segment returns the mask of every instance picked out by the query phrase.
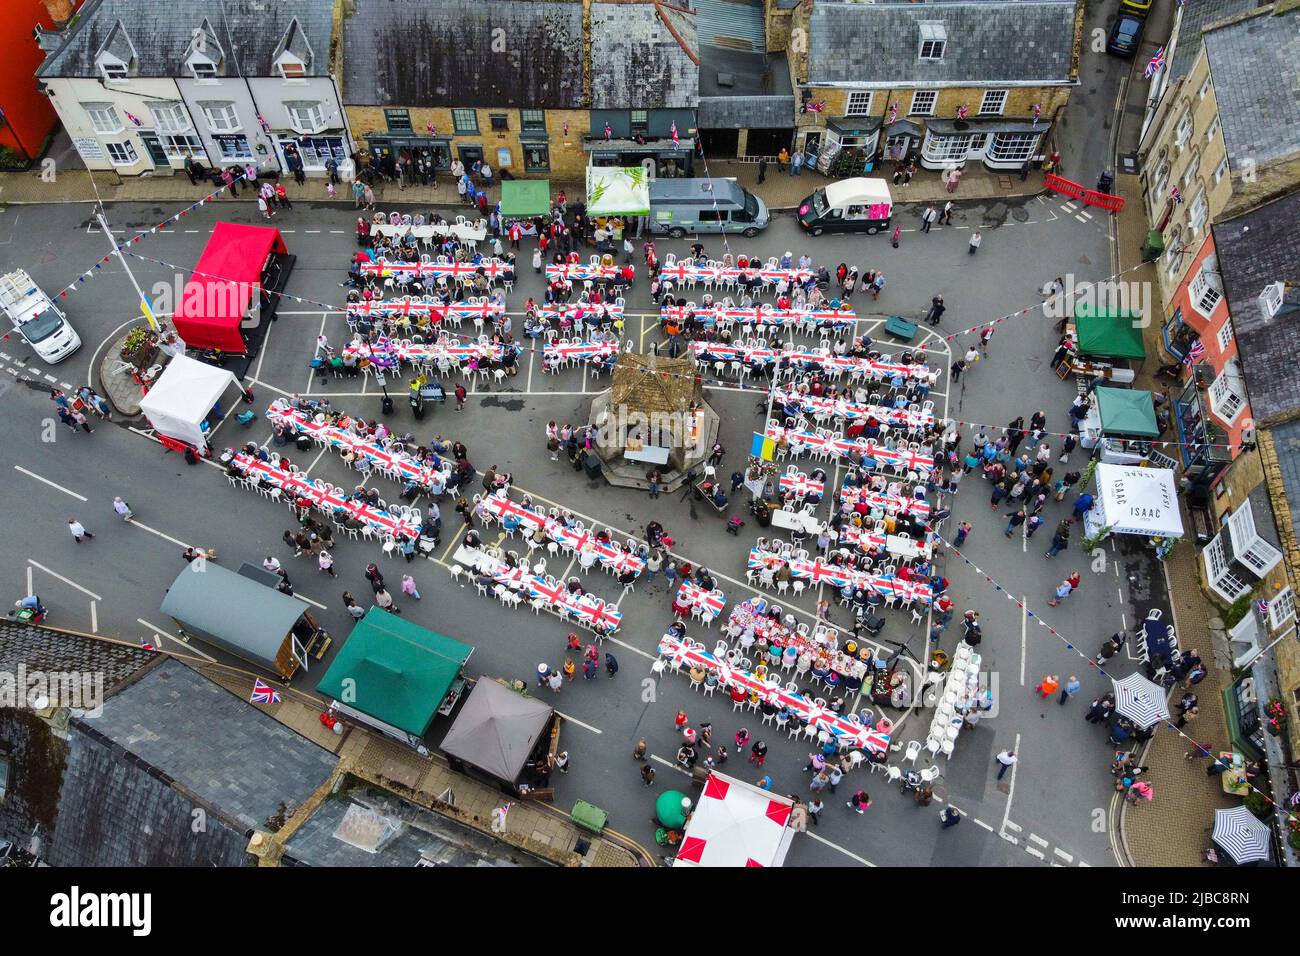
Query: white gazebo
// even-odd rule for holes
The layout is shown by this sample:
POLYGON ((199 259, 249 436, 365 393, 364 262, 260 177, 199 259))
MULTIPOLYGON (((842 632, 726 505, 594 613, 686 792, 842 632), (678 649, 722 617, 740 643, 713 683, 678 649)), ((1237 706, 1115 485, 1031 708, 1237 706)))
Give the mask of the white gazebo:
POLYGON ((674 862, 675 867, 696 866, 719 867, 772 867, 782 866, 795 832, 789 825, 793 802, 787 797, 771 793, 737 779, 713 771, 707 779, 702 796, 688 822, 674 862))
POLYGON ((1151 537, 1178 538, 1183 536, 1184 530, 1179 510, 1174 470, 1101 463, 1096 468, 1095 478, 1097 489, 1094 506, 1086 516, 1085 527, 1090 536, 1094 536, 1105 527, 1112 533, 1133 534, 1151 537))
POLYGON ((239 381, 231 372, 181 355, 173 358, 161 375, 141 400, 140 407, 154 429, 162 436, 192 445, 200 454, 207 450, 207 436, 202 424, 230 386, 239 387, 239 381))

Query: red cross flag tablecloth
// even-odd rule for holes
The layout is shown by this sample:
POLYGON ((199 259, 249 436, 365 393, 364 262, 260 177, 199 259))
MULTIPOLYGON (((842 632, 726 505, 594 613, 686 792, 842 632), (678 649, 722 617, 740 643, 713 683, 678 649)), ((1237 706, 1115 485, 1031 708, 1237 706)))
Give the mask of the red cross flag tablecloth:
POLYGON ((732 668, 707 651, 691 642, 667 634, 660 640, 659 653, 687 668, 698 666, 717 675, 720 685, 725 689, 738 686, 777 706, 784 706, 806 722, 850 741, 854 747, 882 754, 887 752, 890 739, 889 735, 845 718, 801 695, 788 692, 774 679, 761 681, 748 672, 732 668))
POLYGON ((861 502, 892 513, 896 512, 915 515, 924 518, 929 516, 931 509, 930 505, 925 499, 878 493, 862 487, 845 486, 841 487, 840 496, 842 500, 855 505, 861 502))
POLYGON ((797 472, 793 474, 785 473, 779 476, 779 485, 781 492, 790 492, 799 497, 805 497, 809 495, 824 496, 824 481, 816 480, 801 472, 797 472))
MULTIPOLYGON (((418 463, 408 456, 390 453, 378 444, 362 438, 340 427, 322 422, 318 423, 304 412, 277 401, 268 408, 266 416, 271 422, 285 425, 295 433, 305 433, 318 442, 339 449, 348 449, 372 463, 389 470, 396 470, 406 479, 416 481, 427 488, 431 485, 438 470, 418 463)), ((450 474, 450 467, 443 474, 450 474)))
POLYGON ((853 402, 842 397, 836 398, 820 397, 783 388, 774 388, 774 400, 782 405, 794 401, 804 411, 810 413, 824 413, 841 420, 851 421, 873 417, 880 421, 891 425, 918 428, 934 425, 935 418, 932 413, 853 402))
POLYGON ((386 511, 351 499, 344 498, 326 489, 324 485, 297 473, 281 470, 268 463, 239 452, 233 459, 234 466, 248 476, 265 479, 276 487, 312 501, 315 507, 330 514, 342 508, 347 514, 397 538, 417 538, 419 533, 418 526, 386 511))
POLYGON ((709 610, 715 617, 721 613, 726 603, 725 595, 719 590, 707 591, 690 581, 683 581, 677 593, 677 602, 688 607, 696 607, 709 610))
POLYGON ((394 275, 407 275, 415 277, 435 277, 464 278, 474 276, 480 268, 488 278, 495 279, 505 275, 512 267, 502 259, 486 258, 477 263, 471 262, 390 262, 382 258, 374 262, 361 263, 360 274, 381 276, 394 275))
POLYGON ((600 541, 589 531, 578 532, 565 527, 559 522, 547 517, 543 511, 528 509, 501 493, 495 493, 483 499, 482 503, 486 512, 501 522, 506 515, 513 515, 519 518, 523 524, 531 528, 542 528, 547 537, 577 553, 587 546, 591 546, 601 564, 617 572, 632 570, 639 576, 644 568, 644 561, 639 555, 622 550, 600 541))
POLYGON ((892 449, 867 439, 849 440, 832 436, 820 435, 815 432, 793 428, 788 429, 770 422, 765 431, 766 437, 776 440, 785 435, 792 444, 797 442, 809 449, 825 449, 841 457, 846 457, 856 450, 865 458, 871 458, 877 462, 902 467, 927 475, 935 469, 934 457, 909 449, 892 449))
POLYGON ((613 319, 619 319, 624 315, 625 303, 619 301, 599 304, 583 303, 543 306, 537 309, 537 316, 544 320, 560 320, 566 317, 576 319, 580 316, 585 317, 589 316, 598 317, 601 313, 602 307, 613 319))
POLYGON ((545 266, 545 279, 550 282, 562 279, 570 281, 578 281, 616 278, 620 275, 622 267, 617 265, 593 265, 589 263, 574 263, 556 264, 552 263, 545 266))
POLYGON ((554 343, 549 342, 544 345, 544 359, 561 358, 604 358, 618 354, 621 346, 618 342, 604 341, 600 342, 554 343))

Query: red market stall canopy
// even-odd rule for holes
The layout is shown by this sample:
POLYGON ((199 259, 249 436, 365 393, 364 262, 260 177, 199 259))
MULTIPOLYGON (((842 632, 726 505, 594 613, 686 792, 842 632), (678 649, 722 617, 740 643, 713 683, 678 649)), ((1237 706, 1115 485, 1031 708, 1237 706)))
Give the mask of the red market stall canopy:
POLYGON ((173 318, 177 332, 190 348, 210 348, 233 354, 244 354, 246 349, 239 330, 253 296, 259 295, 264 265, 270 253, 287 253, 284 242, 277 228, 218 222, 196 267, 194 275, 186 285, 173 318))

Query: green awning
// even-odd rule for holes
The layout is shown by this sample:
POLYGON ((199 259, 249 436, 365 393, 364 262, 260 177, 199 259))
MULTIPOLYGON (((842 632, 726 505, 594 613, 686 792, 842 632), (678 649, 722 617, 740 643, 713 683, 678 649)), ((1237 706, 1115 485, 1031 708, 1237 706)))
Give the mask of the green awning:
POLYGON ((1095 390, 1103 434, 1121 437, 1156 438, 1159 434, 1151 392, 1098 386, 1095 390))
POLYGON ((1140 314, 1123 310, 1099 310, 1085 302, 1075 307, 1075 318, 1080 355, 1110 358, 1143 359, 1147 356, 1142 333, 1143 320, 1140 314))
POLYGON ((361 713, 407 733, 421 738, 475 648, 424 628, 373 606, 364 618, 358 621, 316 690, 361 713))
POLYGON ((650 210, 649 183, 646 170, 642 166, 628 167, 606 167, 588 166, 586 176, 587 214, 591 217, 622 215, 648 215, 650 210))
POLYGON ((501 216, 506 217, 530 217, 548 215, 551 209, 549 180, 512 180, 503 182, 501 188, 501 216))

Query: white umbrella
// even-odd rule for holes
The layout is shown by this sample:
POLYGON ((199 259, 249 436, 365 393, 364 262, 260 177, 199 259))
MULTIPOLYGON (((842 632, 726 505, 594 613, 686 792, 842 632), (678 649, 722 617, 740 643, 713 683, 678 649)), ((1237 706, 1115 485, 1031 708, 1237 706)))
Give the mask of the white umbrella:
POLYGON ((1216 810, 1212 840, 1240 864, 1270 859, 1270 849, 1271 833, 1269 826, 1258 818, 1244 806, 1216 810))
POLYGON ((1117 713, 1133 721, 1145 729, 1170 716, 1165 689, 1136 672, 1120 680, 1113 680, 1117 713))

